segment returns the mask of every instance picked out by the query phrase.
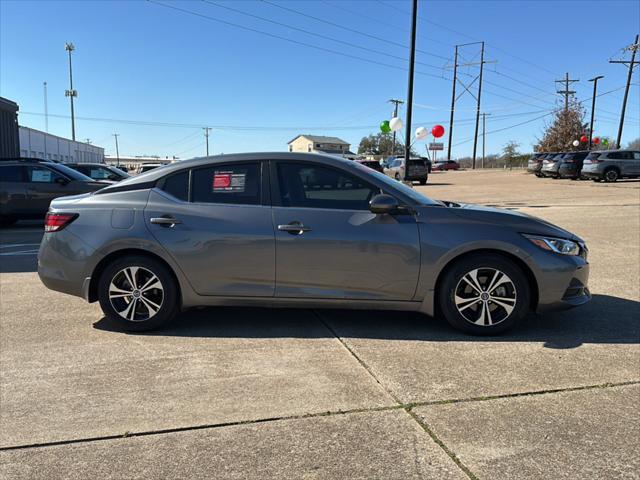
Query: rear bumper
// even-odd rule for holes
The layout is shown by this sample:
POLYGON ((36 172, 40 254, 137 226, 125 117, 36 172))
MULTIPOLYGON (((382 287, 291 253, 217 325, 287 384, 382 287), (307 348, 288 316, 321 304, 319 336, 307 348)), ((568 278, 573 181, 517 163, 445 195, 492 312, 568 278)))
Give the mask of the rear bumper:
POLYGON ((540 173, 541 174, 546 177, 553 177, 558 176, 558 168, 548 169, 541 168, 540 173))
POLYGON ((577 177, 580 175, 580 169, 576 166, 578 165, 570 164, 566 164, 568 165, 563 165, 559 167, 558 172, 559 175, 566 178, 577 177))
POLYGON ((45 233, 38 254, 38 274, 40 279, 47 288, 67 294, 86 298, 88 285, 86 279, 91 266, 97 263, 97 258, 101 257, 94 249, 81 239, 65 229, 59 232, 51 233, 45 233))
POLYGON ((581 175, 586 178, 593 179, 601 179, 602 177, 602 173, 598 172, 586 171, 582 171, 581 175))

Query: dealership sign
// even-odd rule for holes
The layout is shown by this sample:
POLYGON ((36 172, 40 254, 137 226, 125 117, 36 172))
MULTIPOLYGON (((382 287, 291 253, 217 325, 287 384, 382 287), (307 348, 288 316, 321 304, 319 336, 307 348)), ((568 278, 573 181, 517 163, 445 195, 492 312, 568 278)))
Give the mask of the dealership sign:
POLYGON ((444 148, 444 144, 440 142, 432 142, 428 144, 428 149, 432 151, 442 151, 444 148))

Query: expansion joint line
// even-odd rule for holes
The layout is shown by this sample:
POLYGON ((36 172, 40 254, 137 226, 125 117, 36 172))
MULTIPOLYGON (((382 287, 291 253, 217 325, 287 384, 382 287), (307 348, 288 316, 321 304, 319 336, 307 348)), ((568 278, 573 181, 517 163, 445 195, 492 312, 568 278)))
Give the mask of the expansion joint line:
POLYGON ((405 404, 389 389, 385 387, 372 370, 357 354, 322 317, 318 312, 314 310, 314 314, 319 320, 352 356, 396 403, 398 409, 403 409, 430 437, 446 454, 471 480, 478 480, 478 477, 459 459, 455 453, 442 442, 424 420, 420 418, 412 409, 419 404, 405 404))

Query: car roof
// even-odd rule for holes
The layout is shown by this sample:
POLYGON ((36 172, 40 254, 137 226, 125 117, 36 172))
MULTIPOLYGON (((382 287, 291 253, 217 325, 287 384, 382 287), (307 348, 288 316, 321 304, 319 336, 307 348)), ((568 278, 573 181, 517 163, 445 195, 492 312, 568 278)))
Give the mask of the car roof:
MULTIPOLYGON (((356 168, 351 165, 356 162, 338 156, 327 154, 292 152, 253 152, 249 153, 244 153, 228 154, 205 157, 201 157, 174 162, 124 180, 111 187, 120 189, 131 185, 152 183, 169 174, 180 171, 184 169, 196 168, 211 165, 251 161, 274 160, 278 160, 302 162, 317 162, 337 166, 345 166, 348 168, 356 168)), ((107 187, 102 190, 106 193, 112 188, 107 187)))

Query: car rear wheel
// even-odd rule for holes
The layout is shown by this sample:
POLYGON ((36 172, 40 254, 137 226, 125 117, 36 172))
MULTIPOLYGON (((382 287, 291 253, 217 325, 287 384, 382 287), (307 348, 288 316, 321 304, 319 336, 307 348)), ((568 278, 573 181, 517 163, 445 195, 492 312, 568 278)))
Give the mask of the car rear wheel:
POLYGON ((610 168, 604 172, 604 180, 607 182, 615 182, 619 179, 619 174, 618 170, 614 168, 610 168))
POLYGON ((420 179, 420 185, 426 185, 427 181, 426 179, 422 179, 421 181, 420 179))
POLYGON ((121 328, 128 331, 144 331, 159 328, 174 318, 179 309, 178 289, 175 279, 169 270, 161 262, 142 256, 126 256, 115 261, 106 268, 100 278, 98 288, 99 301, 104 314, 121 328))
POLYGON ((399 173, 395 173, 395 180, 400 181, 400 177, 399 173))
POLYGON ((501 255, 493 254, 467 256, 456 263, 446 273, 438 292, 439 307, 446 319, 453 327, 473 335, 496 335, 513 328, 528 312, 530 297, 529 285, 521 269, 511 261, 501 255))

